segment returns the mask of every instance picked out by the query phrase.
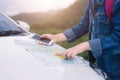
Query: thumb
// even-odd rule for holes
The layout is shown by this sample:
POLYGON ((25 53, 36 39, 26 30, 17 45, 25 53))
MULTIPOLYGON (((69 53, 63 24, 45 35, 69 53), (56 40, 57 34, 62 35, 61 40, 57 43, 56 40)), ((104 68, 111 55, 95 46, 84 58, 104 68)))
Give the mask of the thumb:
POLYGON ((43 34, 42 33, 41 38, 48 38, 48 34, 43 34))

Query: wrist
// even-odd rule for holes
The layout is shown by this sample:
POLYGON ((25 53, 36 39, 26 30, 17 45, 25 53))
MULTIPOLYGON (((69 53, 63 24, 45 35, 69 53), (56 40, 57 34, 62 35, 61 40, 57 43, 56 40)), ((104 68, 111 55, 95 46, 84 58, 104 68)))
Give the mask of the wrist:
POLYGON ((59 42, 66 41, 67 39, 63 33, 58 33, 60 34, 56 34, 55 37, 56 43, 59 42))

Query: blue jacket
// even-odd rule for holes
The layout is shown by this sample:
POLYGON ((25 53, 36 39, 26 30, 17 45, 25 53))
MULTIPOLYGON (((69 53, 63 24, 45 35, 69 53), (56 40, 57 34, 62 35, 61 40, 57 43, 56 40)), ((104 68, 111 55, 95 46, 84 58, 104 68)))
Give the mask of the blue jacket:
POLYGON ((114 7, 112 16, 112 20, 109 20, 106 14, 105 4, 105 0, 95 0, 94 3, 89 3, 86 9, 84 16, 82 18, 80 23, 73 27, 65 31, 64 30, 64 34, 67 38, 68 42, 71 42, 79 38, 84 35, 84 34, 89 33, 91 40, 89 40, 90 46, 92 50, 93 56, 96 58, 98 66, 100 69, 107 73, 108 77, 112 79, 110 80, 120 80, 120 0, 114 0, 114 7), (115 77, 116 79, 113 78, 115 77))

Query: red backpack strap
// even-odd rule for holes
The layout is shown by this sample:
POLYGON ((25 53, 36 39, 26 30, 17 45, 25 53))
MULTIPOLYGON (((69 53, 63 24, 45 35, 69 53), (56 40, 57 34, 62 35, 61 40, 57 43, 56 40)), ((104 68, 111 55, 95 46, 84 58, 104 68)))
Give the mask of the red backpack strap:
POLYGON ((105 7, 106 5, 106 13, 110 21, 112 18, 112 16, 114 4, 114 0, 106 0, 105 7))

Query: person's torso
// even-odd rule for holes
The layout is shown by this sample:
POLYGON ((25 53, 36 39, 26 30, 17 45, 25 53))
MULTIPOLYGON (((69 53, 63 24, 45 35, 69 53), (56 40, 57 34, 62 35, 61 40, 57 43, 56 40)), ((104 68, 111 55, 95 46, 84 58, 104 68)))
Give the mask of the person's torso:
MULTIPOLYGON (((110 21, 106 13, 106 11, 105 0, 94 0, 94 4, 93 2, 90 6, 89 15, 89 33, 90 39, 104 38, 110 36, 113 32, 114 27, 111 19, 110 21)), ((101 57, 97 59, 98 65, 100 68, 108 74, 112 76, 114 76, 112 75, 119 76, 120 78, 120 53, 119 55, 104 53, 107 55, 101 56, 101 57)), ((114 42, 113 44, 111 40, 111 43, 108 45, 114 45, 114 42)), ((120 0, 115 0, 116 2, 115 2, 114 6, 117 2, 117 1, 119 1, 120 0)), ((115 5, 114 8, 115 10, 115 5)))
POLYGON ((112 27, 113 29, 112 23, 109 19, 106 13, 105 2, 105 0, 94 0, 94 1, 90 7, 89 14, 89 31, 91 35, 91 39, 95 39, 110 36, 108 35, 112 34, 112 29, 113 31, 112 27))

